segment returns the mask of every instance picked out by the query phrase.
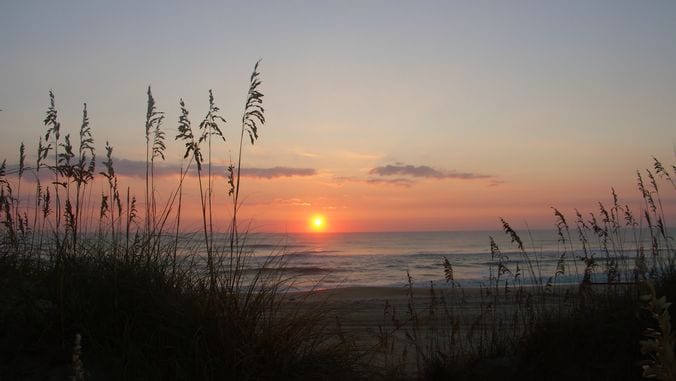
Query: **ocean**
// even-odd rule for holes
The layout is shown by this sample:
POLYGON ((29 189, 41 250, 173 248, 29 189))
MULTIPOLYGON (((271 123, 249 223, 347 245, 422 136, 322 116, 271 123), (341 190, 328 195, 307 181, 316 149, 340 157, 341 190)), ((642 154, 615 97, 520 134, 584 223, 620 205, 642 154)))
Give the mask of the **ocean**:
POLYGON ((583 261, 586 252, 575 233, 570 241, 562 242, 555 230, 537 230, 519 233, 526 250, 522 252, 503 231, 342 233, 298 233, 276 234, 252 233, 246 235, 245 249, 254 256, 248 266, 255 271, 268 255, 285 255, 286 261, 283 271, 290 280, 294 290, 300 290, 363 286, 404 287, 410 281, 414 287, 448 287, 455 284, 465 287, 487 286, 500 274, 501 284, 505 282, 527 284, 568 284, 581 282, 586 269, 590 269, 591 280, 597 282, 608 281, 608 272, 615 274, 613 281, 628 281, 635 277, 637 255, 642 249, 646 257, 646 268, 653 266, 650 235, 644 231, 636 241, 632 231, 620 232, 604 246, 599 237, 590 232, 586 249, 587 262, 583 261), (453 272, 453 281, 446 280, 444 258, 448 260, 453 272), (493 237, 500 251, 500 256, 492 255, 489 237, 493 237))

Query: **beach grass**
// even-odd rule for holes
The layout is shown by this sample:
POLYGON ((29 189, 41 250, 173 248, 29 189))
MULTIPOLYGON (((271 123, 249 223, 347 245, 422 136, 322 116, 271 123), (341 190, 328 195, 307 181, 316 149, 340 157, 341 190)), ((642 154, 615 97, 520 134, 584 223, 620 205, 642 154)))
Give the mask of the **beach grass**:
POLYGON ((223 123, 213 92, 209 90, 209 110, 193 131, 186 103, 180 102, 179 134, 175 139, 185 143, 184 163, 179 182, 160 206, 154 174, 156 163, 165 158, 164 112, 159 111, 150 86, 147 92, 147 111, 145 124, 146 162, 142 207, 137 201, 137 195, 119 185, 112 145, 106 142, 103 167, 98 169, 93 136, 85 103, 77 146, 61 126, 54 93, 50 91, 44 135, 39 139, 35 166, 27 165, 24 143, 20 148, 18 165, 0 166, 0 283, 0 352, 1 379, 205 379, 359 379, 354 353, 322 324, 322 309, 307 311, 284 304, 288 285, 277 272, 265 270, 284 266, 284 257, 273 252, 257 272, 246 271, 251 253, 245 249, 246 233, 238 226, 237 211, 240 206, 241 168, 245 140, 253 145, 265 120, 257 62, 251 78, 241 123, 238 161, 229 166, 228 186, 233 213, 226 234, 214 230, 212 146, 223 141, 223 123), (202 230, 188 238, 181 230, 182 191, 188 173, 195 174, 199 192, 202 230), (103 193, 96 197, 94 184, 103 184, 103 193), (35 187, 28 195, 26 183, 35 187))
POLYGON ((464 290, 455 282, 452 262, 445 258, 442 264, 449 288, 436 289, 431 285, 428 299, 409 297, 403 318, 385 321, 388 337, 380 340, 390 343, 398 341, 400 345, 388 347, 383 357, 393 362, 391 369, 408 368, 406 375, 421 379, 550 379, 554 380, 583 379, 633 380, 639 378, 674 379, 674 341, 671 329, 670 301, 675 299, 674 243, 665 226, 665 218, 660 196, 659 176, 668 191, 676 190, 670 173, 654 158, 654 169, 637 174, 637 182, 645 207, 637 214, 619 202, 616 193, 612 190, 613 206, 607 209, 600 202, 598 214, 590 213, 585 217, 577 210, 574 225, 570 226, 562 213, 553 207, 560 244, 563 248, 553 274, 543 274, 537 250, 528 250, 527 242, 504 219, 500 219, 504 231, 515 247, 508 252, 521 258, 514 265, 490 236, 491 262, 488 283, 481 288, 464 290), (557 278, 572 273, 580 284, 559 285, 557 278), (396 351, 409 354, 397 357, 396 351), (644 176, 649 179, 649 186, 643 180, 644 176))
POLYGON ((0 373, 3 379, 72 379, 76 380, 161 379, 306 379, 343 380, 374 379, 635 379, 644 375, 667 379, 675 374, 669 302, 676 299, 675 243, 668 233, 660 192, 674 190, 674 169, 655 159, 653 169, 637 173, 637 185, 644 204, 635 212, 612 191, 613 205, 569 219, 553 208, 561 251, 554 274, 543 274, 539 253, 503 218, 499 222, 514 246, 505 251, 487 236, 491 257, 488 282, 477 288, 463 288, 454 280, 453 258, 445 258, 439 269, 447 281, 445 287, 416 288, 409 274, 406 288, 290 292, 293 279, 283 279, 284 252, 273 252, 256 271, 250 271, 251 252, 246 248, 247 234, 239 222, 242 158, 247 143, 255 144, 265 122, 258 62, 252 75, 239 131, 236 160, 228 166, 226 192, 232 207, 226 233, 217 232, 215 225, 212 148, 224 142, 224 119, 210 90, 206 116, 193 129, 187 105, 181 99, 177 140, 186 146, 178 184, 159 202, 154 166, 166 156, 164 117, 148 87, 145 127, 146 156, 142 206, 132 190, 119 187, 112 145, 106 142, 102 169, 97 166, 95 144, 85 104, 77 144, 60 126, 55 94, 50 91, 44 135, 39 138, 35 166, 28 165, 25 145, 20 144, 18 165, 0 165, 0 373), (201 229, 190 236, 183 232, 181 222, 183 187, 192 179, 199 190, 201 229), (558 278, 573 274, 581 283, 562 286, 558 278), (102 184, 103 194, 93 195, 94 184, 102 184))

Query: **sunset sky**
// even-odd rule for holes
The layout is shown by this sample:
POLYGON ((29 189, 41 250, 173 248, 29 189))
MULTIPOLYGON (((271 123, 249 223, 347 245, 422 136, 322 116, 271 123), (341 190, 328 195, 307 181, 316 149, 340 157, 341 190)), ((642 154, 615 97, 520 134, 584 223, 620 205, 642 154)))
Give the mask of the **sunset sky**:
MULTIPOLYGON (((256 231, 305 231, 314 224, 313 215, 323 214, 325 231, 383 231, 500 229, 498 216, 513 221, 516 226, 553 227, 552 205, 571 215, 575 209, 597 212, 597 202, 611 203, 610 188, 614 187, 623 202, 637 202, 635 170, 652 167, 652 155, 669 164, 676 162, 676 1, 605 1, 342 1, 214 2, 168 1, 7 1, 0 3, 0 158, 16 164, 20 142, 25 142, 32 163, 52 88, 63 129, 77 135, 83 105, 86 101, 99 157, 103 158, 106 139, 112 144, 120 181, 141 195, 147 86, 151 85, 159 110, 167 114, 163 126, 172 140, 176 134, 180 97, 186 101, 195 127, 207 111, 209 88, 228 123, 224 125, 227 142, 215 148, 214 160, 220 172, 235 155, 242 111, 252 67, 259 58, 267 121, 255 146, 245 146, 242 215, 256 231)), ((181 143, 172 143, 157 179, 162 191, 175 187, 183 153, 181 143)), ((676 223, 676 191, 666 188, 662 200, 672 226, 676 223)), ((225 180, 218 179, 218 208, 227 223, 225 180)), ((197 208, 187 208, 186 223, 197 226, 197 208)), ((196 186, 187 187, 187 200, 195 205, 196 186)))

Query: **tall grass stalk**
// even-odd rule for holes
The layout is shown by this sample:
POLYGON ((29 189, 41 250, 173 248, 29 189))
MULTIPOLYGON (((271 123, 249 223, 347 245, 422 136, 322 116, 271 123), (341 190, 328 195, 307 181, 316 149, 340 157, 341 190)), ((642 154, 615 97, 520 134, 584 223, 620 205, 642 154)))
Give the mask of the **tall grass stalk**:
POLYGON ((258 138, 258 128, 265 123, 264 110, 262 103, 263 94, 258 89, 261 83, 259 68, 260 60, 255 63, 254 69, 250 77, 250 82, 243 114, 242 116, 240 137, 238 155, 236 166, 236 175, 233 171, 233 166, 229 167, 229 183, 232 187, 229 192, 233 198, 233 207, 230 242, 230 268, 237 267, 233 262, 233 257, 239 258, 239 256, 235 256, 235 249, 239 244, 239 240, 237 222, 237 213, 240 206, 239 199, 241 183, 242 156, 244 137, 247 133, 252 146, 258 138))

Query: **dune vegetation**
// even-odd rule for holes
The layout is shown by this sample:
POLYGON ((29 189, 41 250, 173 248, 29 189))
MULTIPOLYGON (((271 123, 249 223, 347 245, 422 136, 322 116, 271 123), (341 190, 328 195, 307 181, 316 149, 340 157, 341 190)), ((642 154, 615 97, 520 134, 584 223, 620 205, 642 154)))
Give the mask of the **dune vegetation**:
MULTIPOLYGON (((207 115, 194 127, 185 104, 181 99, 177 139, 185 144, 184 168, 165 205, 158 205, 154 180, 154 165, 165 157, 164 113, 157 111, 152 93, 148 87, 145 127, 146 157, 145 187, 141 196, 119 187, 112 146, 106 141, 103 168, 99 168, 86 105, 83 110, 78 143, 62 130, 52 91, 44 121, 45 131, 38 143, 35 165, 27 164, 25 146, 21 143, 18 165, 0 167, 2 225, 0 247, 1 350, 0 371, 4 379, 65 379, 218 379, 315 378, 328 368, 351 370, 350 354, 329 341, 318 321, 318 314, 280 308, 285 285, 277 275, 262 270, 250 277, 244 270, 248 255, 237 221, 242 152, 246 143, 254 144, 265 121, 258 62, 251 77, 241 124, 238 161, 228 167, 229 194, 233 205, 229 232, 214 232, 212 146, 223 141, 223 118, 210 90, 207 115), (201 232, 187 236, 181 232, 182 189, 187 178, 198 181, 202 222, 201 232), (200 252, 205 255, 181 255, 181 249, 200 252), (147 208, 138 208, 137 197, 142 198, 147 208), (96 192, 102 180, 104 191, 97 197, 96 192)), ((262 268, 282 266, 283 256, 271 255, 262 268)))
POLYGON ((288 296, 290 281, 274 270, 284 266, 284 252, 272 252, 256 273, 249 271, 250 252, 246 249, 247 231, 239 223, 242 159, 248 145, 255 143, 265 120, 258 62, 251 76, 235 150, 237 158, 227 168, 227 196, 232 207, 224 233, 215 228, 215 220, 224 218, 214 211, 215 175, 212 170, 212 145, 224 143, 225 120, 210 90, 207 115, 195 126, 182 99, 176 140, 184 144, 183 164, 178 183, 159 203, 154 170, 166 154, 165 118, 148 87, 145 127, 145 185, 139 194, 119 186, 112 146, 106 141, 103 161, 99 161, 85 104, 78 134, 63 131, 52 91, 33 165, 28 163, 25 144, 20 145, 18 164, 0 166, 0 379, 146 380, 173 379, 313 379, 355 380, 360 379, 636 379, 644 375, 673 380, 676 368, 669 302, 676 298, 675 251, 659 193, 675 191, 676 168, 654 160, 654 167, 636 174, 644 206, 633 211, 613 193, 613 204, 570 219, 554 208, 555 222, 562 250, 555 274, 542 274, 537 255, 507 221, 500 222, 515 246, 504 252, 487 236, 491 254, 490 277, 485 287, 467 291, 455 283, 451 257, 438 265, 449 285, 440 289, 432 285, 426 298, 417 298, 409 277, 410 297, 403 312, 385 304, 378 330, 366 340, 341 327, 341 317, 330 314, 330 300, 288 296), (200 231, 189 235, 182 230, 183 188, 188 180, 198 182, 201 220, 200 231), (565 274, 580 275, 580 285, 558 286, 556 278, 565 274), (521 265, 511 266, 507 256, 519 256, 521 265))

